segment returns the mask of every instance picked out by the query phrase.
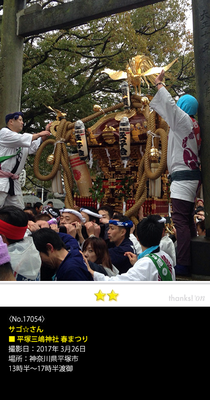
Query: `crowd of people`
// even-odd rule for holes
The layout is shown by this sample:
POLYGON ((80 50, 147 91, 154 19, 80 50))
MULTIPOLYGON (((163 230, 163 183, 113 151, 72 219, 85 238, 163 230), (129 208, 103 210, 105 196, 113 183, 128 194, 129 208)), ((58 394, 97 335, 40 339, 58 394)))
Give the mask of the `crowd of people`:
MULTIPOLYGON (((176 229, 170 237, 165 230, 166 219, 158 215, 143 216, 142 206, 139 213, 139 222, 137 226, 130 220, 122 214, 114 212, 113 208, 107 205, 102 206, 98 211, 91 207, 85 207, 78 209, 66 209, 58 210, 53 207, 53 203, 49 202, 44 208, 41 202, 37 203, 33 207, 28 205, 24 210, 14 206, 5 206, 0 209, 0 280, 35 281, 51 281, 55 280, 82 281, 102 280, 131 281, 137 280, 142 281, 163 280, 162 270, 168 272, 166 280, 175 280, 176 262, 176 229), (163 262, 162 268, 157 267, 150 255, 156 256, 159 263, 163 262)), ((198 199, 194 213, 194 218, 197 229, 197 235, 205 235, 205 217, 203 200, 198 199)))
POLYGON ((176 103, 165 87, 164 78, 164 69, 155 79, 157 92, 150 104, 151 109, 158 113, 169 125, 167 153, 167 166, 171 180, 170 195, 173 212, 172 217, 175 229, 177 247, 175 252, 174 242, 166 235, 164 229, 165 219, 158 215, 142 218, 142 210, 140 210, 140 221, 136 227, 132 221, 120 213, 114 213, 106 204, 99 210, 88 208, 55 210, 52 204, 44 209, 41 203, 35 204, 35 210, 29 206, 23 211, 24 206, 19 177, 27 156, 36 152, 42 142, 46 140, 50 134, 50 124, 46 125, 45 130, 34 134, 25 133, 20 134, 23 128, 23 115, 20 111, 5 116, 6 127, 2 128, 0 132, 0 248, 0 280, 123 280, 174 280, 176 275, 190 275, 191 260, 190 241, 196 234, 205 236, 205 215, 202 200, 198 201, 195 210, 195 201, 201 182, 201 171, 199 154, 201 144, 200 129, 195 117, 198 107, 198 101, 191 95, 183 95, 176 103))
POLYGON ((153 215, 143 218, 136 227, 132 221, 120 213, 115 213, 113 209, 107 205, 102 206, 99 210, 89 207, 84 207, 79 210, 73 209, 66 209, 58 210, 49 205, 44 207, 40 204, 36 204, 34 208, 28 206, 23 210, 14 206, 5 206, 0 209, 0 280, 33 281, 47 280, 70 281, 119 280, 139 281, 162 280, 175 280, 176 253, 174 243, 165 233, 165 219, 158 215, 153 215))

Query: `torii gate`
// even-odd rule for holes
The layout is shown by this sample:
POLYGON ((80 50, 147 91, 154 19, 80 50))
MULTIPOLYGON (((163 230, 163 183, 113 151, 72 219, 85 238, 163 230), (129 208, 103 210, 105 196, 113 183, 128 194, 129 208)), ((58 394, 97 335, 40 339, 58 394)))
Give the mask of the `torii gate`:
MULTIPOLYGON (((87 0, 76 0, 47 9, 42 10, 38 5, 31 9, 25 9, 27 0, 0 0, 0 5, 4 4, 2 21, 1 36, 2 48, 0 62, 0 129, 4 124, 4 117, 7 113, 20 109, 22 77, 22 65, 23 43, 24 38, 31 35, 49 31, 54 29, 71 28, 89 22, 89 21, 125 11, 142 7, 160 2, 160 0, 99 0, 95 1, 87 0)), ((206 239, 200 243, 198 239, 193 244, 194 257, 199 254, 197 259, 195 269, 200 264, 202 256, 206 256, 205 260, 207 270, 203 269, 203 275, 210 275, 210 172, 209 164, 210 156, 210 83, 209 79, 210 65, 210 0, 192 0, 193 11, 194 37, 195 62, 196 72, 197 96, 199 104, 199 122, 202 134, 202 170, 204 189, 204 195, 206 218, 206 239)))

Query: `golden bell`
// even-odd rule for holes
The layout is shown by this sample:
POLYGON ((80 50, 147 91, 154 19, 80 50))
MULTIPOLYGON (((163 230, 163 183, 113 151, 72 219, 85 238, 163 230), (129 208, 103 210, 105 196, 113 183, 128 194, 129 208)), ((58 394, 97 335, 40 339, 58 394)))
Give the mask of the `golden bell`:
POLYGON ((133 129, 131 133, 132 137, 135 142, 139 142, 139 137, 140 131, 137 129, 133 129))
POLYGON ((54 164, 55 159, 54 154, 52 154, 48 156, 46 162, 47 160, 47 163, 51 165, 54 164))
POLYGON ((149 159, 152 161, 158 161, 159 157, 159 152, 157 148, 153 146, 152 146, 149 152, 149 159))
POLYGON ((105 125, 105 127, 102 133, 102 136, 104 140, 107 144, 114 144, 116 140, 114 134, 115 131, 116 133, 116 129, 114 127, 105 125))

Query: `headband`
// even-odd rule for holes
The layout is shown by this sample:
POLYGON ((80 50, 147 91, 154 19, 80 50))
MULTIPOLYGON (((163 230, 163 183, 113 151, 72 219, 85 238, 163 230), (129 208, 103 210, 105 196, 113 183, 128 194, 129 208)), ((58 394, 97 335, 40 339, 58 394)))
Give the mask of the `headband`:
POLYGON ((48 206, 44 206, 41 212, 41 214, 50 214, 53 218, 57 218, 59 217, 59 213, 55 211, 52 207, 48 206))
POLYGON ((160 223, 164 223, 165 224, 166 223, 166 219, 163 217, 159 220, 157 221, 160 223))
POLYGON ((85 208, 80 208, 80 213, 82 211, 87 214, 97 218, 102 218, 102 215, 101 215, 90 210, 85 208))
POLYGON ((24 236, 27 229, 27 226, 23 227, 15 226, 6 222, 2 220, 0 220, 0 234, 4 234, 7 239, 15 240, 19 240, 23 239, 24 236))
POLYGON ((59 223, 58 222, 57 219, 53 218, 48 221, 46 222, 50 225, 59 223))
POLYGON ((10 255, 9 255, 7 246, 3 241, 2 237, 0 235, 0 265, 7 264, 5 263, 10 262, 10 255))
POLYGON ((64 214, 64 212, 73 214, 78 217, 81 221, 81 222, 85 223, 86 221, 86 219, 81 216, 83 215, 79 214, 81 213, 77 211, 72 209, 66 209, 64 208, 60 210, 59 209, 61 216, 63 212, 64 214))
POLYGON ((132 228, 133 226, 133 222, 130 220, 123 222, 115 220, 109 220, 109 224, 111 224, 121 227, 127 227, 132 228))

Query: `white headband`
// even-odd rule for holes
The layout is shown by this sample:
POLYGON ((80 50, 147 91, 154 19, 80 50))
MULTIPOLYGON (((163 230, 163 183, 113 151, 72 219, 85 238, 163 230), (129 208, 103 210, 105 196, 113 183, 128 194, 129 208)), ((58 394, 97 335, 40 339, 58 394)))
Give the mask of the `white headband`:
POLYGON ((166 219, 163 217, 159 220, 157 221, 160 223, 164 223, 165 224, 166 223, 166 219))
POLYGON ((77 210, 63 208, 63 209, 60 210, 59 209, 61 216, 64 212, 73 214, 78 217, 81 221, 81 222, 85 223, 86 221, 87 220, 83 217, 82 216, 80 212, 76 211, 77 210))
POLYGON ((96 218, 102 218, 102 215, 99 214, 89 210, 89 209, 84 208, 80 208, 80 212, 82 212, 83 210, 83 212, 96 218))

